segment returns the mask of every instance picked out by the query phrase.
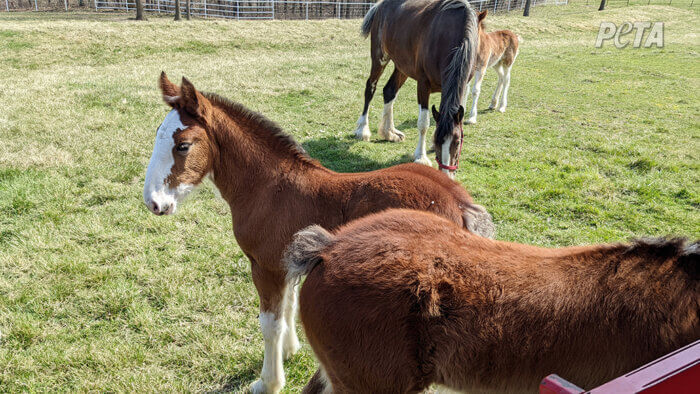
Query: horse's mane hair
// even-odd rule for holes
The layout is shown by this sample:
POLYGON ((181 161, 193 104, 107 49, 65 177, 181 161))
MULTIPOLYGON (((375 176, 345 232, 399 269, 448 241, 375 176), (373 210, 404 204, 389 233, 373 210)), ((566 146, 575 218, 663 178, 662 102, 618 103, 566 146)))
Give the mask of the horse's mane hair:
POLYGON ((452 133, 453 119, 461 104, 461 94, 465 91, 470 74, 476 59, 478 48, 478 25, 476 14, 470 4, 463 0, 443 0, 440 10, 464 9, 465 16, 462 44, 452 49, 450 62, 446 69, 442 83, 442 100, 440 106, 440 120, 437 125, 434 135, 435 144, 442 144, 447 136, 452 133))
POLYGON ((638 256, 647 260, 663 262, 673 258, 675 264, 687 272, 694 280, 700 280, 700 239, 692 243, 688 243, 686 238, 641 238, 634 240, 625 251, 625 254, 638 256))
POLYGON ((318 165, 318 162, 309 156, 303 147, 290 135, 283 131, 279 125, 262 114, 249 109, 240 103, 234 102, 226 98, 214 93, 204 92, 200 92, 215 106, 221 109, 234 119, 241 120, 247 123, 255 125, 252 129, 254 133, 271 141, 272 144, 279 149, 288 151, 297 159, 303 162, 311 164, 318 165))

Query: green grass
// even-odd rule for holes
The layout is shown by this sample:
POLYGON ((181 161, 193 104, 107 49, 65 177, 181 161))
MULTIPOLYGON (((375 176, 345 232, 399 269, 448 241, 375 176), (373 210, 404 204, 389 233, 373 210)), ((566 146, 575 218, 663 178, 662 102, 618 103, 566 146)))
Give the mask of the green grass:
MULTIPOLYGON (((363 171, 409 160, 415 147, 417 113, 414 81, 407 82, 397 98, 395 120, 408 139, 404 144, 354 141, 350 135, 362 103, 362 91, 369 67, 368 42, 358 36, 359 21, 267 22, 194 21, 177 23, 153 16, 141 24, 121 14, 0 13, 0 391, 147 391, 241 391, 256 378, 262 363, 262 341, 257 322, 257 298, 250 278, 249 265, 234 241, 227 205, 217 198, 209 182, 187 201, 175 217, 155 217, 141 203, 142 183, 156 128, 168 112, 156 87, 161 69, 175 79, 184 74, 199 87, 239 101, 277 121, 326 166, 339 171, 363 171)), ((588 6, 535 7, 531 18, 503 14, 489 17, 491 29, 508 27, 525 38, 513 70, 508 113, 481 112, 478 126, 467 126, 458 180, 494 215, 499 239, 552 246, 627 240, 633 236, 674 234, 700 238, 700 71, 697 9, 656 6, 615 7, 600 14, 588 6), (666 21, 665 49, 593 48, 600 20, 617 22, 643 20, 666 21)), ((316 368, 307 344, 286 366, 289 393, 298 391, 316 368)), ((495 72, 486 73, 480 108, 486 108, 495 84, 495 72)), ((370 125, 375 132, 382 104, 379 94, 371 106, 370 125)))

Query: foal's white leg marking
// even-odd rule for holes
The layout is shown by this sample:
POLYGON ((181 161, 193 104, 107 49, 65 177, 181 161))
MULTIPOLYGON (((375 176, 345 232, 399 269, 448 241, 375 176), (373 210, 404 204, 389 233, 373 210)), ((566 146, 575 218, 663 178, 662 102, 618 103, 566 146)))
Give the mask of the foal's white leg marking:
POLYGON ((146 173, 143 192, 143 196, 144 202, 152 212, 159 214, 171 214, 175 212, 178 201, 185 197, 194 187, 192 184, 181 184, 177 188, 173 189, 166 184, 167 179, 170 175, 174 160, 172 151, 174 147, 173 134, 179 129, 186 129, 186 126, 181 121, 178 111, 173 109, 166 116, 162 124, 158 129, 151 158, 146 173))
MULTIPOLYGON (((443 165, 450 165, 450 148, 452 140, 451 136, 445 138, 441 150, 441 157, 443 165)), ((454 172, 444 169, 441 170, 446 174, 452 179, 454 179, 454 172)))
POLYGON ((482 71, 478 70, 475 71, 474 80, 474 84, 472 92, 472 106, 469 117, 467 121, 468 124, 475 124, 477 120, 477 105, 485 70, 485 67, 482 71))
POLYGON ((503 68, 500 64, 495 67, 495 69, 498 75, 498 81, 496 89, 492 98, 492 101, 490 107, 489 105, 489 109, 495 109, 498 105, 499 98, 501 94, 501 91, 503 87, 503 75, 504 73, 503 68))
POLYGON ((507 105, 507 99, 508 91, 510 83, 510 73, 511 67, 506 67, 504 71, 503 84, 503 94, 500 107, 499 107, 498 111, 502 113, 505 112, 507 105))
POLYGON ((370 129, 368 123, 368 114, 362 114, 359 118, 356 124, 356 129, 354 132, 356 138, 365 141, 369 141, 371 134, 370 129))
POLYGON ((297 307, 297 294, 298 286, 294 286, 290 284, 287 288, 285 298, 284 316, 287 326, 287 330, 284 335, 283 348, 283 358, 287 359, 293 355, 299 350, 300 346, 295 327, 295 323, 297 307))
POLYGON ((403 141, 405 137, 403 133, 395 129, 394 125, 393 116, 393 105, 395 98, 389 102, 384 104, 384 108, 382 117, 378 131, 378 134, 388 141, 394 142, 398 142, 403 141))
POLYGON ((429 166, 432 166, 432 161, 428 158, 426 150, 426 140, 427 132, 430 126, 430 119, 429 112, 427 108, 422 108, 419 104, 419 115, 417 125, 419 133, 419 138, 418 145, 416 149, 414 154, 414 158, 415 162, 429 166))
POLYGON ((282 359, 282 338, 286 328, 286 323, 284 318, 277 319, 274 313, 270 312, 261 312, 259 316, 260 323, 265 345, 265 350, 261 378, 251 386, 251 393, 278 393, 284 385, 285 381, 282 359))

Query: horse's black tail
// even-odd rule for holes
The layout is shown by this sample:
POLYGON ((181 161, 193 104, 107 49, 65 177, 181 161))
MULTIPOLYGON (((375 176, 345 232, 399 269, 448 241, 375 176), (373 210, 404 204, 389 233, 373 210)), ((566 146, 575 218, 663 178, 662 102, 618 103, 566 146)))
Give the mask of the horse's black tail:
POLYGON ((320 254, 325 247, 332 243, 335 237, 321 226, 313 225, 299 231, 295 234, 284 255, 283 261, 287 269, 287 275, 286 279, 287 283, 298 283, 302 276, 307 275, 316 265, 322 261, 320 254))
POLYGON ((442 7, 443 11, 454 9, 464 9, 463 37, 460 44, 452 50, 450 62, 443 75, 442 86, 442 98, 440 106, 440 120, 436 128, 435 141, 443 141, 445 137, 451 134, 453 126, 452 120, 462 104, 462 98, 475 66, 478 47, 478 25, 476 13, 466 1, 454 0, 446 0, 442 7))
POLYGON ((368 11, 363 20, 361 28, 361 34, 366 38, 370 34, 373 21, 377 11, 379 5, 382 1, 379 1, 372 6, 368 11))

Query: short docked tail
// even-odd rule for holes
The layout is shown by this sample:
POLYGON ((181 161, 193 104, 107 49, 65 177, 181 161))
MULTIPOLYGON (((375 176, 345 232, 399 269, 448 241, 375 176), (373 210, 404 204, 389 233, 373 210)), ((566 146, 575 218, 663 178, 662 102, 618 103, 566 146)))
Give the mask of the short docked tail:
POLYGON ((463 214, 464 226, 468 231, 486 238, 494 239, 495 233, 495 227, 491 216, 483 206, 476 204, 470 204, 469 206, 463 209, 463 214))
POLYGON ((312 225, 297 232, 294 236, 292 241, 288 246, 283 257, 283 261, 287 269, 287 275, 286 279, 288 283, 298 283, 302 276, 307 275, 322 259, 320 255, 321 251, 336 239, 333 235, 322 227, 317 225, 312 225))

